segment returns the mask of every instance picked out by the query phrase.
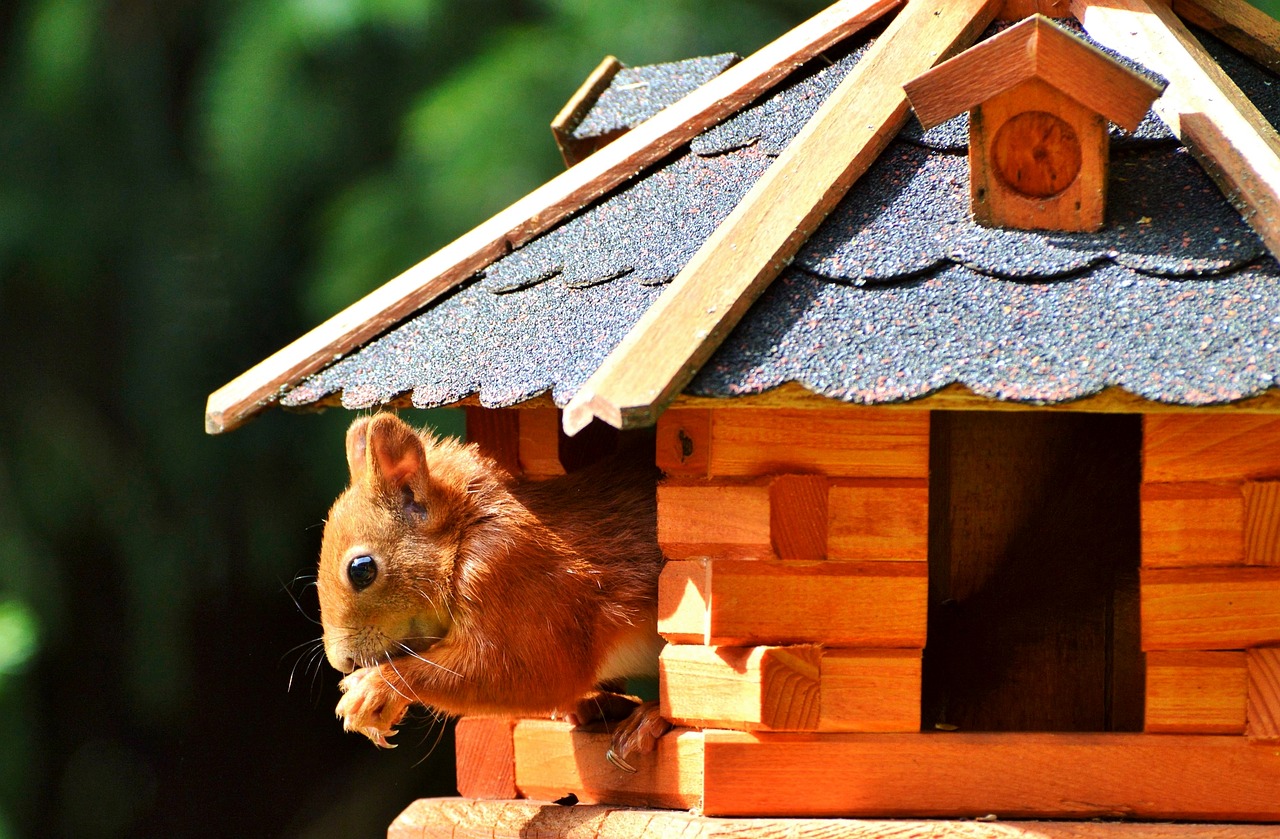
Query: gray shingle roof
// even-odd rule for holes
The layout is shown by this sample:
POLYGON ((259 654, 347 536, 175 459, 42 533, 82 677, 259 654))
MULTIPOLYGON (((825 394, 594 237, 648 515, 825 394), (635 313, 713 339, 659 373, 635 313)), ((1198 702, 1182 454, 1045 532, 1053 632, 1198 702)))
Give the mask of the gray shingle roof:
MULTIPOLYGON (((956 381, 995 398, 1046 403, 1072 399, 1115 385, 1153 400, 1191 404, 1234 401, 1275 386, 1280 375, 1280 267, 1185 150, 1150 115, 1137 132, 1114 139, 1107 224, 1098 233, 1039 233, 981 228, 969 221, 964 116, 924 133, 910 124, 859 182, 686 390, 696 395, 721 396, 761 392, 790 381, 839 399, 869 404, 917 397, 956 381)), ((808 67, 782 89, 700 136, 655 169, 500 260, 478 277, 381 338, 303 382, 282 400, 300 407, 340 393, 348 408, 371 407, 409 393, 418 406, 447 404, 475 394, 484 405, 507 406, 549 391, 558 405, 567 402, 862 55, 860 46, 832 64, 808 67)), ((1274 124, 1280 113, 1278 78, 1203 35, 1222 65, 1274 124)))

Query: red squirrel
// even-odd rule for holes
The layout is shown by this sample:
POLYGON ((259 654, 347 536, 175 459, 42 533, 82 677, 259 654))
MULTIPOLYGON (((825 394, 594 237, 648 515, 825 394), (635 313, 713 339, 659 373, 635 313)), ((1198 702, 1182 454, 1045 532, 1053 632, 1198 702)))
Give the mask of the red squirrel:
POLYGON ((337 711, 347 731, 359 731, 383 748, 412 703, 454 715, 558 715, 578 723, 630 713, 614 730, 609 759, 625 770, 629 755, 651 751, 668 726, 653 702, 641 704, 612 690, 623 677, 654 674, 662 641, 656 631, 657 581, 663 558, 656 542, 656 469, 652 463, 622 466, 608 462, 549 481, 517 482, 474 446, 416 431, 392 413, 357 418, 345 435, 350 484, 333 505, 324 528, 318 578, 324 646, 330 664, 345 675, 337 711))

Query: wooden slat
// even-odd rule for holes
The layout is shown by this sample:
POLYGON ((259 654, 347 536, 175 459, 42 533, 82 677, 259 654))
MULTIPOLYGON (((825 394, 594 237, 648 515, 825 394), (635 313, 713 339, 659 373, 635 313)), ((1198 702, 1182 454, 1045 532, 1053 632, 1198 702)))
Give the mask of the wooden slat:
POLYGON ((1158 651, 1147 654, 1145 721, 1145 731, 1161 733, 1241 734, 1245 729, 1247 684, 1246 655, 1243 651, 1204 652, 1196 651, 1158 651))
POLYGON ((493 718, 465 717, 457 721, 455 729, 457 788, 460 795, 471 798, 488 799, 509 799, 518 797, 515 775, 514 720, 493 718))
POLYGON ((664 567, 659 590, 659 632, 671 642, 725 646, 820 643, 830 646, 859 647, 923 648, 925 637, 927 585, 925 564, 914 562, 818 562, 814 563, 724 559, 702 563, 671 561, 664 567))
POLYGON ((1158 0, 1073 0, 1072 8, 1088 33, 1100 43, 1144 64, 1169 80, 1169 86, 1153 108, 1175 135, 1180 138, 1275 255, 1280 254, 1280 136, 1221 69, 1169 7, 1158 0))
POLYGON ((863 561, 926 561, 928 556, 928 517, 929 495, 928 481, 924 479, 895 480, 891 479, 870 480, 840 479, 830 487, 828 502, 829 518, 827 559, 863 561))
POLYGON ((654 753, 635 757, 631 762, 638 771, 629 774, 613 766, 605 757, 610 745, 610 734, 602 728, 576 728, 564 722, 522 719, 515 728, 516 782, 521 794, 529 799, 554 800, 572 792, 584 804, 605 802, 623 805, 688 809, 700 804, 702 783, 702 737, 699 732, 675 729, 661 738, 654 753))
POLYGON ((467 440, 477 445, 482 454, 494 459, 502 468, 517 477, 521 475, 520 450, 520 427, 519 412, 513 409, 494 409, 479 407, 465 408, 467 440))
POLYGON ((1142 566, 1150 568, 1213 566, 1238 566, 1245 563, 1245 501, 1239 483, 1174 483, 1170 484, 1144 484, 1141 490, 1142 566))
POLYGON ((1246 482, 1243 487, 1244 504, 1245 508, 1244 543, 1245 563, 1249 565, 1280 565, 1280 482, 1275 481, 1246 482))
POLYGON ((559 411, 553 407, 541 407, 518 410, 519 432, 519 462, 525 477, 533 479, 549 478, 565 474, 565 470, 560 460, 559 445, 559 411))
POLYGON ((656 464, 669 476, 707 477, 710 454, 712 413, 710 409, 677 409, 665 412, 659 420, 656 432, 656 464))
POLYGON ((808 411, 750 409, 712 412, 708 470, 712 476, 744 476, 786 473, 819 473, 834 477, 927 478, 928 470, 929 412, 898 411, 882 408, 854 410, 808 411))
POLYGON ((228 383, 209 397, 206 414, 206 432, 219 433, 235 428, 279 397, 281 391, 377 336, 470 277, 515 246, 522 245, 757 98, 811 58, 861 30, 901 4, 901 0, 844 0, 837 2, 645 122, 578 165, 571 168, 228 383))
POLYGON ((1258 648, 1247 651, 1248 693, 1246 732, 1251 739, 1269 741, 1280 741, 1280 648, 1258 648))
POLYGON ((1117 817, 1145 819, 1280 821, 1280 753, 1237 736, 1116 734, 761 734, 707 730, 704 735, 704 812, 709 815, 753 816, 786 813, 795 816, 926 817, 1072 818, 1117 817))
POLYGON ((1280 418, 1249 414, 1151 414, 1144 417, 1143 478, 1145 482, 1223 481, 1280 477, 1280 418))
POLYGON ((1280 72, 1280 22, 1245 0, 1175 0, 1172 4, 1174 11, 1187 22, 1208 31, 1216 37, 1257 60, 1274 71, 1280 72))
POLYGON ((615 56, 609 55, 604 58, 562 108, 550 124, 551 131, 567 167, 575 165, 597 148, 598 143, 590 141, 584 142, 573 139, 572 133, 601 95, 609 86, 615 76, 624 66, 615 56))
POLYGON ((387 839, 435 839, 439 837, 484 837, 490 839, 667 839, 674 837, 681 839, 796 839, 1275 839, 1275 827, 1259 825, 1185 824, 1117 822, 1046 822, 865 820, 782 818, 737 819, 708 817, 679 811, 620 808, 606 805, 559 806, 545 802, 523 801, 498 802, 438 797, 414 801, 392 824, 387 839))
POLYGON ((1144 650, 1182 649, 1187 650, 1234 650, 1280 643, 1280 568, 1144 569, 1141 576, 1142 645, 1144 650))
POLYGON ((973 42, 993 18, 1000 0, 912 0, 713 234, 573 398, 563 414, 566 431, 572 435, 596 416, 617 427, 649 425, 693 376, 759 296, 901 128, 908 115, 903 83, 973 42))
POLYGON ((658 486, 658 541, 667 559, 690 559, 702 557, 749 558, 768 559, 774 556, 771 540, 770 488, 768 482, 732 484, 699 482, 695 483, 678 483, 668 480, 658 486))
POLYGON ((774 479, 770 485, 770 535, 775 556, 785 560, 820 560, 826 558, 828 517, 828 481, 824 476, 804 475, 783 475, 774 479))
POLYGON ((921 658, 919 650, 878 650, 822 649, 810 646, 734 648, 668 644, 660 659, 660 696, 663 716, 681 725, 746 730, 885 731, 919 731, 921 658))
POLYGON ((1033 14, 1042 14, 1051 18, 1064 18, 1070 16, 1070 0, 1006 0, 997 15, 997 20, 1020 20, 1033 14))

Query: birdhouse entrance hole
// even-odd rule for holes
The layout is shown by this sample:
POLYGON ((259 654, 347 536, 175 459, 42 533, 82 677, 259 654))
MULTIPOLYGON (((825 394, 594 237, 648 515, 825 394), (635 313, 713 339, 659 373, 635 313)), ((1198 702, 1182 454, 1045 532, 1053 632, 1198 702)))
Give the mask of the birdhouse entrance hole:
POLYGON ((1141 419, 1132 415, 935 412, 931 431, 928 643, 924 654, 923 727, 980 731, 1141 731, 1144 681, 1138 622, 1139 510, 1141 419))

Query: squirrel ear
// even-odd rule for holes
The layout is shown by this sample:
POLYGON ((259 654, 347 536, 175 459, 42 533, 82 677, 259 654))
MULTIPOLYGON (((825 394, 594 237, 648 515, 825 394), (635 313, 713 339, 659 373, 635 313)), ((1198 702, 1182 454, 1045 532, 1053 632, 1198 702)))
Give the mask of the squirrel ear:
POLYGON ((412 478, 425 469, 425 454, 422 442, 416 431, 394 415, 384 413, 372 417, 367 424, 366 447, 366 461, 373 474, 392 487, 401 488, 412 478))
POLYGON ((353 485, 359 481, 365 473, 367 465, 367 458, 366 445, 368 426, 373 417, 363 416, 356 419, 347 430, 345 443, 346 456, 350 474, 350 480, 353 485))

